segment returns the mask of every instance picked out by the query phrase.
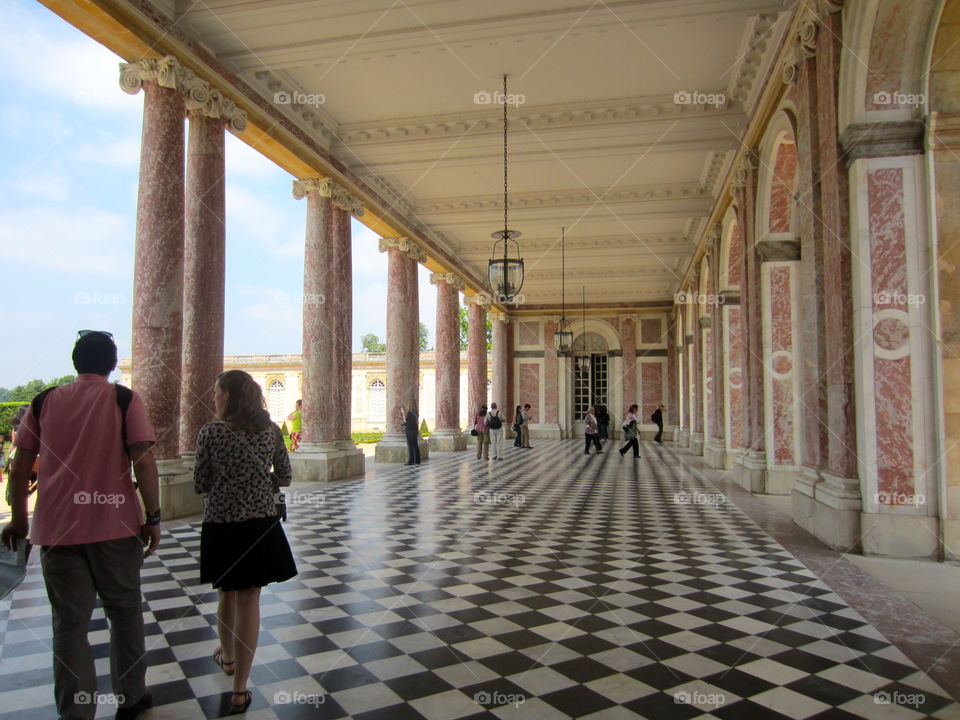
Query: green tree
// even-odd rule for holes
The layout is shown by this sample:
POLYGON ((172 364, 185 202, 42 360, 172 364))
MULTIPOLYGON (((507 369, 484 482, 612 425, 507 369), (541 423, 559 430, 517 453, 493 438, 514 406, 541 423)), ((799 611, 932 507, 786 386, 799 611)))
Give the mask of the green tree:
POLYGON ((380 342, 377 335, 370 333, 362 336, 361 339, 362 351, 368 353, 381 353, 385 352, 386 344, 380 342))
POLYGON ((419 349, 421 352, 431 350, 428 342, 429 336, 429 332, 426 326, 421 322, 418 329, 419 341, 419 349))
MULTIPOLYGON (((467 307, 461 306, 459 309, 460 331, 460 350, 465 352, 468 348, 469 326, 467 307)), ((487 316, 485 329, 486 341, 486 348, 490 351, 492 344, 492 321, 487 316)))

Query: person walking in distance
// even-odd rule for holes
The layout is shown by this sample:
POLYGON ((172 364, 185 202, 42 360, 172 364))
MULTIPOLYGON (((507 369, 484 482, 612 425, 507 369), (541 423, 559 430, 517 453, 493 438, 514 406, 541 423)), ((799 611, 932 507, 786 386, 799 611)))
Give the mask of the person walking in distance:
POLYGON ((521 447, 530 449, 531 447, 529 440, 529 424, 531 412, 531 406, 528 404, 524 404, 522 413, 521 414, 521 447))
POLYGON ((230 714, 245 712, 253 699, 247 685, 258 642, 261 588, 269 583, 282 582, 295 576, 297 571, 289 545, 277 514, 276 487, 290 485, 292 473, 281 429, 271 421, 259 386, 247 372, 231 370, 220 374, 214 389, 215 420, 202 427, 197 437, 194 490, 205 495, 200 551, 200 582, 208 582, 218 591, 217 626, 220 644, 213 654, 213 659, 227 675, 233 676, 233 689, 230 707, 230 714))
POLYGON ((27 411, 15 440, 17 450, 10 479, 12 490, 11 519, 0 532, 4 546, 12 549, 29 534, 32 543, 40 547, 40 562, 52 613, 54 694, 58 717, 73 720, 93 720, 97 711, 97 673, 87 634, 97 595, 110 624, 110 674, 119 720, 135 718, 152 704, 152 694, 145 688, 146 662, 140 573, 144 558, 154 553, 160 540, 160 506, 158 473, 152 450, 156 438, 143 402, 135 392, 107 381, 117 364, 117 347, 107 331, 80 331, 71 357, 78 374, 75 382, 38 394, 27 411), (27 513, 27 489, 35 458, 42 445, 44 457, 38 473, 43 490, 38 494, 31 529, 27 513), (143 506, 138 499, 130 469, 131 460, 143 506))
POLYGON ((609 439, 609 427, 610 417, 605 405, 601 405, 596 408, 596 416, 598 427, 598 436, 601 442, 603 442, 609 439))
POLYGON ((514 447, 521 448, 522 434, 521 430, 522 418, 522 405, 517 405, 515 409, 514 418, 512 428, 515 434, 514 443, 514 447))
POLYGON ((419 419, 416 406, 412 406, 408 409, 401 406, 400 411, 403 421, 403 425, 408 451, 408 460, 406 465, 421 465, 421 455, 419 445, 419 419))
POLYGON ((479 408, 475 417, 474 428, 476 432, 477 442, 477 459, 489 459, 490 441, 490 430, 486 423, 487 407, 483 405, 479 408))
POLYGON ((623 428, 626 444, 618 450, 622 457, 628 449, 632 448, 634 459, 639 458, 638 429, 638 419, 636 413, 638 410, 638 405, 634 404, 629 407, 623 428))
POLYGON ((598 424, 595 415, 595 408, 591 406, 588 410, 584 418, 585 431, 585 454, 589 455, 591 443, 595 445, 597 454, 602 454, 601 444, 599 439, 598 424))
POLYGON ((489 429, 493 455, 496 460, 502 459, 503 443, 505 433, 503 416, 498 409, 497 403, 491 403, 490 409, 485 418, 485 424, 489 429))
POLYGON ((658 426, 658 432, 654 438, 655 442, 662 444, 663 429, 663 411, 667 408, 661 403, 653 413, 650 419, 658 426))

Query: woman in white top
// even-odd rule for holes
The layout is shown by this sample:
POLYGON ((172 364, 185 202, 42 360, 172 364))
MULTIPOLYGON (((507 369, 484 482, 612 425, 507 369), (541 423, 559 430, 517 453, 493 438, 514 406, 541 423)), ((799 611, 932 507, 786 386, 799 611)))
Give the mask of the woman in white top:
POLYGON ((504 419, 497 407, 497 403, 491 403, 490 410, 487 414, 485 420, 485 424, 489 428, 490 438, 494 459, 502 459, 503 443, 505 431, 504 426, 504 419))
POLYGON ((592 405, 588 410, 584 418, 585 430, 585 454, 589 455, 591 443, 595 445, 597 454, 600 454, 602 451, 598 433, 598 423, 595 414, 595 409, 592 405))

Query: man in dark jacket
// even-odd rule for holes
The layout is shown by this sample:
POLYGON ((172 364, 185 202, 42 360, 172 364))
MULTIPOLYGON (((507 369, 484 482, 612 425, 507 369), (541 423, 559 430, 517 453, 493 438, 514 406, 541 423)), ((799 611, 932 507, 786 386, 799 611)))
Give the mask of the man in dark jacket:
POLYGON ((416 407, 415 406, 408 409, 401 407, 401 413, 404 419, 403 425, 408 449, 408 461, 406 465, 421 464, 421 460, 419 444, 419 420, 416 407))
POLYGON ((665 410, 665 406, 661 403, 651 416, 651 420, 658 426, 658 432, 654 439, 657 442, 662 444, 663 426, 663 411, 665 410))

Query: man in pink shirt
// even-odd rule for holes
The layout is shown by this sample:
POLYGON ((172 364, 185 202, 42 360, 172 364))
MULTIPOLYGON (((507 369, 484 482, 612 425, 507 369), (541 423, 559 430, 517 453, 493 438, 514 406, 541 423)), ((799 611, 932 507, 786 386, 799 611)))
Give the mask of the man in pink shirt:
POLYGON ((101 331, 81 331, 72 354, 78 380, 45 393, 37 415, 38 395, 25 416, 15 440, 17 451, 10 478, 12 520, 2 528, 2 543, 10 549, 29 534, 32 543, 41 547, 41 564, 52 612, 55 697, 58 713, 63 720, 93 720, 97 710, 96 673, 87 634, 95 599, 98 594, 111 625, 111 676, 119 720, 134 718, 153 702, 145 687, 144 634, 140 572, 144 558, 154 552, 160 539, 159 479, 151 448, 156 438, 141 399, 133 392, 110 384, 107 379, 117 364, 117 349, 111 334, 101 331), (38 477, 38 491, 31 530, 27 512, 27 483, 37 453, 41 455, 38 477), (132 461, 144 506, 139 503, 130 471, 132 461))

